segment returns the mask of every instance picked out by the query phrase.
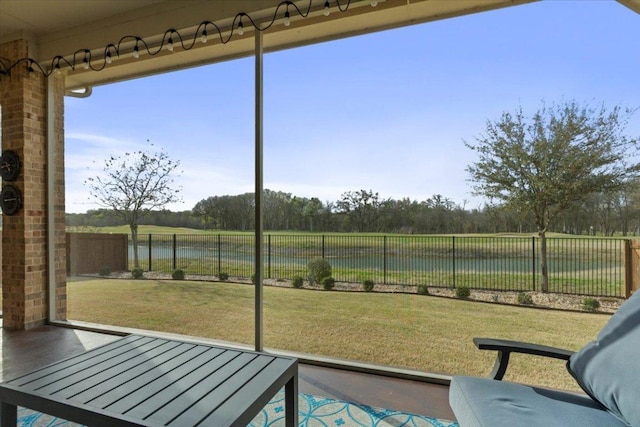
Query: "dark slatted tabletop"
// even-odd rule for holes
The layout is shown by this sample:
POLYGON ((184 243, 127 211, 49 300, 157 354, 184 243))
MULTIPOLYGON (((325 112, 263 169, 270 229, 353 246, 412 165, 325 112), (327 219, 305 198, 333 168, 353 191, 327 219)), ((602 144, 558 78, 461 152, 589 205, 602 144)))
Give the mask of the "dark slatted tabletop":
POLYGON ((297 359, 174 340, 131 335, 106 345, 35 371, 0 385, 2 427, 16 426, 16 406, 22 406, 90 426, 246 426, 281 388, 285 387, 286 418, 288 427, 297 425, 297 394, 298 368, 297 359))

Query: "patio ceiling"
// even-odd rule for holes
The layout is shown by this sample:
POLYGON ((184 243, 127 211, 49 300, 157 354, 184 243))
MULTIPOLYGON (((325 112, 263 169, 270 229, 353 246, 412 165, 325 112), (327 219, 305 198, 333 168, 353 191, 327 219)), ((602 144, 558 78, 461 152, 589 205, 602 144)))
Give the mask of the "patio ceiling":
MULTIPOLYGON (((124 35, 138 36, 153 45, 159 45, 166 30, 176 29, 191 42, 199 24, 207 20, 228 29, 237 13, 244 12, 260 23, 269 23, 280 0, 147 0, 125 1, 99 0, 1 0, 0 5, 0 43, 18 39, 30 40, 30 56, 48 68, 56 54, 72 59, 71 55, 78 50, 89 49, 98 69, 103 63, 105 48, 109 43, 116 44, 124 35)), ((377 6, 372 7, 371 0, 351 0, 349 10, 343 13, 338 10, 338 2, 330 0, 331 12, 328 17, 323 14, 324 0, 311 0, 312 12, 308 18, 301 18, 291 5, 291 26, 281 25, 285 8, 281 6, 275 25, 264 33, 264 48, 266 52, 419 23, 442 19, 530 2, 534 0, 378 0, 377 6)), ((253 29, 245 19, 245 32, 243 36, 235 34, 229 43, 221 44, 209 27, 209 42, 205 44, 198 42, 188 51, 176 46, 174 52, 164 51, 152 57, 142 52, 139 59, 132 58, 133 40, 123 46, 122 52, 128 52, 98 73, 79 66, 73 71, 67 68, 66 89, 72 89, 95 85, 252 55, 254 51, 253 29)), ((299 0, 294 3, 304 12, 309 5, 309 0, 299 0)), ((627 3, 638 3, 640 0, 623 0, 627 3)), ((348 0, 339 0, 343 8, 348 0)), ((82 61, 83 54, 76 60, 82 61)))
MULTIPOLYGON (((58 55, 68 57, 80 49, 89 49, 98 67, 102 64, 105 48, 109 43, 116 44, 125 35, 138 36, 152 43, 159 43, 166 30, 173 28, 191 40, 199 23, 208 20, 228 29, 237 12, 245 12, 258 22, 270 22, 280 0, 147 0, 125 1, 101 0, 1 0, 0 5, 0 43, 22 38, 30 42, 30 56, 45 66, 51 66, 51 59, 58 55)), ((531 2, 535 0, 379 0, 376 7, 371 7, 371 0, 351 0, 348 13, 338 12, 338 2, 331 0, 331 14, 326 18, 323 13, 324 0, 311 0, 313 10, 308 18, 301 19, 291 6, 291 26, 279 25, 285 8, 280 8, 276 24, 264 33, 264 51, 266 52, 408 25, 453 17, 531 2)), ((234 35, 230 42, 223 45, 212 35, 208 44, 197 43, 188 51, 176 48, 174 52, 163 52, 152 57, 143 54, 136 60, 126 53, 99 73, 78 67, 75 71, 67 70, 66 89, 74 89, 205 64, 251 55, 254 49, 253 36, 250 26, 245 24, 247 29, 243 36, 234 35)), ((640 13, 640 0, 616 0, 621 4, 640 13)), ((304 11, 309 6, 309 0, 299 0, 294 3, 304 11)), ((123 46, 123 52, 132 52, 133 42, 123 46)), ((349 0, 339 0, 343 7, 349 0)))

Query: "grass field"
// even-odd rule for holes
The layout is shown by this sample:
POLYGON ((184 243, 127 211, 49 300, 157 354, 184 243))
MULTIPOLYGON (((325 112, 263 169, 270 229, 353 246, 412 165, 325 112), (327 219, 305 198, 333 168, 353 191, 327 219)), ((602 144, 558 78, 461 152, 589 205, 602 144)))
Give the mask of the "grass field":
MULTIPOLYGON (((496 337, 534 342, 576 350, 592 339, 608 320, 606 315, 576 313, 507 306, 416 295, 332 292, 266 286, 264 290, 265 347, 449 374, 487 375, 493 364, 494 353, 477 351, 471 341, 474 336, 496 337)), ((68 319, 214 338, 253 345, 254 300, 253 287, 248 285, 205 282, 146 280, 83 279, 68 281, 68 319)), ((511 368, 506 379, 565 389, 578 390, 562 362, 535 357, 513 355, 511 368)))
MULTIPOLYGON (((201 234, 244 235, 254 235, 254 231, 231 231, 207 229, 208 230, 177 227, 172 227, 148 225, 140 225, 137 232, 141 235, 146 234, 201 234)), ((370 237, 371 236, 394 236, 398 238, 404 237, 410 239, 415 236, 422 236, 419 234, 408 235, 403 233, 396 234, 392 233, 373 232, 355 233, 331 232, 318 232, 287 230, 280 231, 264 230, 264 234, 281 235, 301 235, 354 236, 370 237)), ((67 226, 65 231, 70 232, 120 233, 130 234, 130 229, 128 225, 97 227, 89 226, 67 226)), ((537 236, 537 233, 465 233, 463 234, 445 234, 441 235, 427 234, 423 236, 448 236, 473 237, 478 238, 480 243, 482 238, 501 237, 517 237, 519 238, 537 236)), ((564 238, 581 240, 604 239, 615 239, 624 238, 624 236, 617 235, 612 237, 581 235, 574 235, 562 233, 548 232, 546 238, 564 238)))

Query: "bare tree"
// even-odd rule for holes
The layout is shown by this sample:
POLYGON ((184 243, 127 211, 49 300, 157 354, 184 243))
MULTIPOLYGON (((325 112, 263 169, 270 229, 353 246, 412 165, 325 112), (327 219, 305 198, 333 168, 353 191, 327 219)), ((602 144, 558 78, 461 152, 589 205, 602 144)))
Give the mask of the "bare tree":
POLYGON ((558 214, 595 193, 617 192, 625 188, 638 174, 640 166, 637 162, 638 139, 632 139, 622 134, 633 111, 629 110, 623 111, 618 107, 608 112, 605 108, 582 107, 572 102, 548 108, 544 106, 529 119, 524 116, 521 108, 513 114, 505 112, 499 120, 487 122, 485 134, 476 138, 476 144, 464 143, 467 147, 479 153, 479 160, 467 168, 476 194, 502 201, 522 212, 529 212, 533 215, 540 239, 540 252, 542 279, 542 291, 547 292, 549 287, 547 259, 546 232, 550 223, 558 214))
POLYGON ((86 180, 85 184, 89 186, 91 196, 95 198, 101 207, 110 208, 130 226, 134 253, 134 266, 139 269, 138 244, 138 224, 140 219, 149 212, 155 209, 165 208, 167 204, 180 201, 179 192, 181 188, 175 186, 174 176, 179 165, 179 161, 173 161, 163 149, 156 152, 140 151, 128 153, 118 157, 112 156, 105 161, 103 174, 86 180))

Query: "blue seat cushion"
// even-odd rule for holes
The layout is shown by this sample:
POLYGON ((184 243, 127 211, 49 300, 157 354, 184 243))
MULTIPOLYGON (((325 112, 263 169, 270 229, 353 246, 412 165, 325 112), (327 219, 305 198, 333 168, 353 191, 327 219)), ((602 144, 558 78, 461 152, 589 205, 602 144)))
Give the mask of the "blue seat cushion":
POLYGON ((551 427, 555 426, 570 427, 629 427, 607 411, 597 402, 585 395, 541 388, 503 381, 474 377, 456 376, 451 380, 449 399, 450 404, 461 427, 551 427))
POLYGON ((638 367, 640 354, 640 291, 638 291, 618 309, 598 335, 596 340, 591 342, 573 355, 567 365, 569 371, 586 393, 599 402, 621 420, 634 427, 640 427, 640 368, 638 367))

